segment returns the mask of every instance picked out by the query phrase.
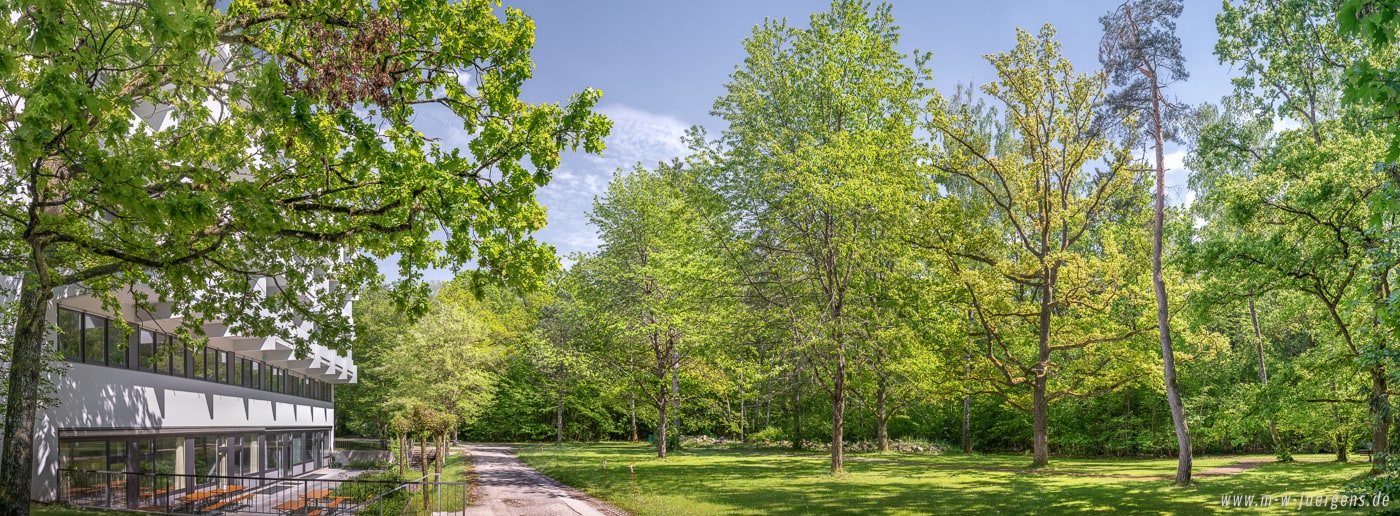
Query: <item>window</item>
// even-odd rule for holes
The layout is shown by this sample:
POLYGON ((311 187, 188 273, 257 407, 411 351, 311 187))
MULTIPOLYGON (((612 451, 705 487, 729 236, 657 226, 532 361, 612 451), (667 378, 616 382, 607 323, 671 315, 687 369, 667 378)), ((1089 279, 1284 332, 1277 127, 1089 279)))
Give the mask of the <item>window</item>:
POLYGON ((60 309, 58 314, 59 338, 59 348, 64 358, 71 361, 81 361, 83 356, 81 347, 82 339, 80 314, 69 310, 60 309))
POLYGON ((82 318, 84 326, 84 349, 83 353, 84 361, 88 363, 105 364, 106 319, 91 315, 84 314, 82 318))
POLYGON ((206 350, 202 348, 197 349, 192 346, 187 344, 188 353, 191 359, 190 365, 189 376, 196 379, 206 379, 205 358, 206 350))
POLYGON ((170 374, 171 352, 167 336, 162 334, 155 334, 154 339, 155 345, 155 349, 153 357, 154 371, 161 374, 170 374))
POLYGON ((210 481, 210 476, 221 476, 217 437, 195 437, 193 448, 195 484, 204 484, 210 481))
POLYGON ((188 352, 187 347, 184 341, 178 340, 171 336, 169 341, 172 354, 172 367, 171 372, 173 376, 185 377, 188 358, 188 352))
POLYGON ((198 348, 169 334, 161 333, 132 324, 130 332, 124 332, 110 319, 60 307, 57 311, 58 349, 65 360, 152 372, 227 384, 323 401, 332 401, 331 386, 324 382, 292 374, 287 370, 261 361, 239 356, 231 352, 207 348, 198 348))
POLYGON ((153 371, 154 364, 155 342, 155 334, 147 330, 139 330, 137 340, 137 361, 139 369, 143 371, 153 371))
POLYGON ((127 356, 128 346, 125 344, 128 340, 123 332, 115 326, 109 323, 106 338, 106 352, 108 365, 116 367, 126 368, 128 363, 127 356))
POLYGON ((217 380, 221 383, 229 383, 229 366, 228 353, 221 350, 216 351, 217 359, 216 374, 217 372, 217 380))

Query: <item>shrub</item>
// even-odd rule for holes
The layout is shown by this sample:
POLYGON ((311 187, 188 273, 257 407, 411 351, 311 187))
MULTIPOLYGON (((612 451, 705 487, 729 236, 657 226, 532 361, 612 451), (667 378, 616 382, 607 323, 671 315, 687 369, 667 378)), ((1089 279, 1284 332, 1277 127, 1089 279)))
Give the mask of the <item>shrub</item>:
POLYGON ((1400 500, 1400 457, 1385 454, 1377 452, 1376 456, 1380 457, 1385 463, 1384 471, 1380 474, 1366 477, 1360 480, 1346 484, 1343 496, 1360 496, 1369 502, 1380 497, 1387 497, 1394 504, 1379 513, 1393 515, 1400 514, 1400 504, 1394 503, 1400 500))
POLYGON ((382 469, 388 466, 388 463, 384 461, 364 460, 356 460, 354 461, 350 461, 342 466, 346 469, 363 470, 375 470, 382 469))

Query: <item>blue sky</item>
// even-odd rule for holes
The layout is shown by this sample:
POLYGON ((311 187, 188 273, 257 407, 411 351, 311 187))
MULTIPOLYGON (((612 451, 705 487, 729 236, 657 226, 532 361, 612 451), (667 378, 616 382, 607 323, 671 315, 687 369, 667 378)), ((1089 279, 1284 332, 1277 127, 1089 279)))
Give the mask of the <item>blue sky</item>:
MULTIPOLYGON (((647 1, 507 0, 505 4, 524 10, 536 23, 535 75, 521 93, 528 102, 559 102, 589 86, 604 91, 599 109, 613 119, 614 126, 603 156, 567 155, 552 182, 538 193, 548 212, 548 225, 536 238, 555 245, 561 257, 573 252, 595 250, 598 240, 585 215, 617 169, 668 160, 685 152, 678 138, 692 125, 704 126, 713 136, 723 130, 723 123, 709 114, 715 98, 722 94, 729 76, 745 57, 741 42, 766 18, 786 18, 794 25, 805 26, 811 13, 826 10, 830 2, 785 0, 763 1, 647 1)), ((1056 27, 1066 55, 1079 71, 1096 70, 1101 26, 1097 19, 1120 3, 1113 1, 1040 2, 988 0, 962 2, 892 1, 894 16, 902 31, 901 51, 931 51, 935 87, 951 90, 959 82, 986 83, 995 75, 982 55, 1011 49, 1017 27, 1034 31, 1047 22, 1056 27)), ((1178 98, 1191 104, 1216 101, 1229 90, 1231 70, 1211 53, 1217 39, 1214 20, 1220 9, 1219 1, 1187 0, 1178 28, 1191 78, 1173 89, 1178 98)), ((1169 148, 1168 197, 1174 202, 1188 201, 1180 150, 1169 148)), ((449 121, 421 120, 423 130, 465 143, 465 136, 453 137, 449 121)), ((446 279, 450 273, 434 270, 429 279, 446 279)), ((386 276, 395 277, 392 267, 380 266, 386 276)))

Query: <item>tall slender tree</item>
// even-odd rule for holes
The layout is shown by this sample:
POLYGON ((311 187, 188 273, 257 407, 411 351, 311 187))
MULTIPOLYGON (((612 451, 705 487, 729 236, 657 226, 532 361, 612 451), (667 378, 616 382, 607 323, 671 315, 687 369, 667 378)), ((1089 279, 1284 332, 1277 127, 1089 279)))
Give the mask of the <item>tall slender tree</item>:
POLYGON ((1178 446, 1178 464, 1175 482, 1179 485, 1189 484, 1191 480, 1192 449, 1189 430, 1178 384, 1170 325, 1168 298, 1162 270, 1163 252, 1163 228, 1165 216, 1165 143, 1173 140, 1186 111, 1185 106, 1168 98, 1164 90, 1177 81, 1185 80, 1188 76, 1181 50, 1181 43, 1175 32, 1177 19, 1183 10, 1181 0, 1129 0, 1099 19, 1104 28, 1099 57, 1113 84, 1122 88, 1107 97, 1106 105, 1114 118, 1131 126, 1138 115, 1149 115, 1148 122, 1143 128, 1155 153, 1155 198, 1153 230, 1152 287, 1156 299, 1159 341, 1161 347, 1165 386, 1178 446))
POLYGON ((925 53, 910 58, 896 49, 900 34, 887 3, 872 10, 867 3, 853 0, 836 0, 829 11, 812 15, 808 29, 790 26, 784 21, 768 20, 744 42, 748 55, 715 105, 713 113, 730 124, 721 138, 722 164, 711 179, 741 223, 738 237, 764 256, 760 269, 745 275, 766 300, 781 304, 792 320, 794 335, 821 373, 818 377, 831 399, 831 472, 842 473, 845 414, 852 355, 858 336, 852 312, 857 275, 872 267, 890 246, 891 228, 904 223, 915 192, 915 125, 931 93, 925 53))

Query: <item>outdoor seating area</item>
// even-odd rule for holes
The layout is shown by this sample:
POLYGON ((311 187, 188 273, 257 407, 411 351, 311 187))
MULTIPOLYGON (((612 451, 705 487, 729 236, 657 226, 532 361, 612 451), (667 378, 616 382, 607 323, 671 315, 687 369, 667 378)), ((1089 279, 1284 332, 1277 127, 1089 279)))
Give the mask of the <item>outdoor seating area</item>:
MULTIPOLYGON (((62 500, 77 506, 176 514, 218 514, 241 513, 295 516, 330 516, 343 513, 352 514, 374 498, 357 501, 352 496, 344 496, 340 487, 346 480, 318 478, 314 475, 300 478, 228 477, 199 477, 158 474, 136 474, 112 472, 66 471, 61 476, 65 483, 60 490, 62 500), (134 490, 129 483, 137 483, 140 487, 134 490)), ((400 483, 387 481, 384 491, 400 487, 400 483)))
POLYGON ((273 509, 292 516, 328 516, 335 513, 340 508, 351 505, 347 503, 352 497, 342 496, 332 496, 332 490, 318 489, 307 493, 299 499, 289 501, 273 506, 273 509))

